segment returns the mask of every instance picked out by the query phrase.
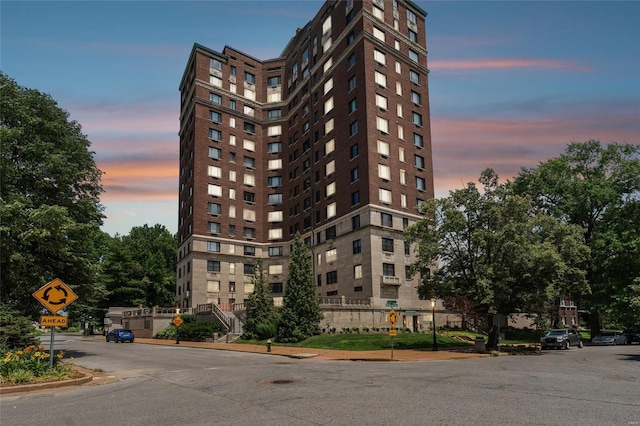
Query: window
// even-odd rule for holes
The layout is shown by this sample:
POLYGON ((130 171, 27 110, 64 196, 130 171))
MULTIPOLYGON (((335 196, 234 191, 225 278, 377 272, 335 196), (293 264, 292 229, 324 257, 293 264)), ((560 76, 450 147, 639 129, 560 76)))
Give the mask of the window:
POLYGON ((419 75, 418 73, 412 70, 410 70, 410 81, 415 84, 418 85, 420 80, 419 75))
POLYGON ((243 183, 248 186, 255 186, 255 175, 249 174, 244 174, 244 176, 243 183))
POLYGON ((332 110, 334 106, 333 99, 333 97, 331 97, 325 101, 324 106, 324 114, 326 114, 332 110))
POLYGON ((236 144, 236 136, 234 135, 230 135, 229 138, 229 144, 233 146, 237 145, 236 144))
POLYGON ((268 177, 268 186, 271 187, 277 187, 282 186, 282 176, 275 176, 273 177, 268 177))
POLYGON ((209 148, 209 156, 210 158, 220 160, 222 157, 222 150, 218 148, 210 147, 209 148))
POLYGON ((376 49, 374 49, 374 60, 381 65, 386 65, 386 57, 384 53, 376 49))
POLYGON ((254 134, 255 134, 255 124, 246 122, 244 124, 244 129, 247 133, 254 134))
POLYGON ((412 121, 415 125, 420 126, 422 126, 422 115, 416 112, 412 112, 412 121))
POLYGON ((407 195, 405 193, 401 193, 401 207, 403 208, 407 208, 407 195))
POLYGON ((387 263, 383 263, 383 275, 386 276, 395 276, 395 265, 393 264, 387 263))
POLYGON ((406 185, 406 171, 402 169, 400 169, 400 182, 402 185, 406 185))
POLYGON ((358 146, 359 145, 355 144, 350 147, 350 158, 352 159, 358 156, 358 146))
POLYGON ((247 203, 254 204, 256 201, 256 194, 255 194, 252 192, 244 191, 242 196, 242 200, 247 203))
POLYGON ((419 169, 424 169, 425 167, 425 162, 424 157, 418 155, 414 155, 414 165, 419 169))
POLYGON ((268 129, 268 133, 267 131, 268 136, 278 136, 282 134, 282 129, 280 125, 276 125, 278 126, 269 126, 268 129))
POLYGON ((389 143, 384 141, 378 140, 377 143, 377 149, 378 153, 384 157, 388 157, 390 154, 390 145, 389 143))
POLYGON ((356 167, 351 170, 351 182, 357 181, 359 178, 359 169, 360 168, 356 167))
POLYGON ((220 242, 207 241, 207 251, 210 252, 220 252, 220 242))
POLYGON ((208 231, 213 234, 220 234, 221 232, 221 227, 220 223, 210 222, 208 222, 208 231))
POLYGON ((214 75, 210 75, 210 84, 215 87, 222 87, 222 80, 221 78, 214 75))
POLYGON ((279 76, 271 76, 273 77, 268 77, 267 81, 267 85, 270 86, 277 86, 281 84, 281 77, 279 76))
MULTIPOLYGON (((328 228, 327 228, 325 232, 325 239, 328 240, 334 239, 336 236, 336 226, 332 226, 328 228)), ((336 254, 337 253, 336 249, 331 250, 327 251, 327 261, 332 261, 337 259, 336 254)))
POLYGON ((360 215, 356 215, 351 218, 352 224, 352 230, 360 229, 361 225, 360 215))
POLYGON ((355 38, 354 32, 352 32, 348 35, 347 40, 347 45, 348 45, 352 44, 355 38))
POLYGON ((331 16, 328 16, 324 21, 322 25, 322 33, 323 35, 327 34, 331 32, 332 21, 331 20, 331 16))
POLYGON ((325 143, 325 155, 327 155, 331 153, 335 150, 335 141, 336 140, 332 139, 325 143))
POLYGON ((398 96, 402 96, 402 85, 400 81, 397 81, 396 84, 396 93, 398 96))
POLYGON ((210 111, 210 120, 215 123, 221 123, 222 121, 222 114, 218 112, 214 111, 210 111))
POLYGON ((332 63, 332 59, 331 57, 324 63, 323 68, 323 73, 325 73, 330 69, 333 64, 332 63))
POLYGON ((208 187, 208 195, 210 195, 216 197, 221 197, 222 195, 222 187, 219 185, 215 185, 209 184, 208 187))
POLYGON ((376 94, 376 106, 377 106, 381 109, 386 111, 388 107, 388 102, 387 98, 379 94, 376 94))
POLYGON ((362 278, 362 265, 360 264, 358 265, 354 265, 354 279, 358 279, 362 278))
POLYGON ((252 152, 255 151, 255 142, 250 140, 244 139, 243 142, 243 147, 244 149, 252 152))
POLYGON ((417 43, 417 33, 414 31, 410 29, 409 28, 408 33, 409 39, 413 42, 417 43))
POLYGON ((208 166, 208 174, 210 177, 217 178, 221 178, 222 176, 222 170, 220 167, 212 166, 208 166))
POLYGON ((384 21, 384 10, 380 8, 375 5, 372 6, 373 11, 373 15, 378 19, 384 21))
POLYGON ((256 160, 254 158, 245 156, 244 158, 243 156, 243 165, 248 168, 253 169, 254 169, 256 164, 256 160))
POLYGON ((385 252, 394 252, 394 240, 389 238, 382 238, 382 251, 385 252))
POLYGON ((230 100, 229 103, 229 108, 233 110, 237 109, 236 108, 236 101, 234 100, 230 100))
POLYGON ((381 213, 381 222, 382 226, 388 227, 392 227, 393 225, 393 218, 391 214, 385 213, 381 213))
MULTIPOLYGON (((243 252, 245 256, 255 256, 255 247, 251 246, 244 246, 243 252)), ((250 268, 250 272, 252 275, 253 271, 253 265, 249 265, 245 264, 245 273, 246 275, 247 267, 248 265, 250 268)))
POLYGON ((424 178, 420 177, 416 177, 416 188, 423 191, 426 190, 426 182, 424 178))
POLYGON ((415 62, 419 62, 419 57, 418 53, 410 49, 409 50, 409 58, 415 62))
POLYGON ((280 142, 271 142, 273 143, 268 143, 267 148, 267 152, 270 153, 277 153, 282 152, 282 143, 280 142))
POLYGON ((356 61, 355 53, 353 53, 348 57, 347 61, 347 65, 349 69, 350 68, 355 65, 356 61))
POLYGON ((397 125, 398 133, 398 137, 400 140, 404 140, 404 129, 402 125, 400 124, 397 125))
POLYGON ((278 229, 270 229, 268 232, 268 239, 271 240, 282 239, 282 237, 283 233, 281 228, 276 228, 278 229))
POLYGON ((416 24, 416 14, 412 11, 409 9, 407 9, 407 21, 412 23, 415 24, 416 24))
POLYGON ((405 152, 404 148, 400 147, 399 150, 399 161, 402 162, 406 162, 405 153, 405 152))
POLYGON ((374 26, 373 29, 373 33, 374 37, 375 37, 383 42, 385 42, 385 33, 381 30, 374 26))
POLYGON ((254 210, 246 209, 247 208, 243 209, 243 219, 246 221, 251 222, 255 222, 256 216, 255 212, 254 210))
POLYGON ((328 176, 335 172, 335 160, 332 160, 326 164, 325 167, 325 175, 328 176))
POLYGON ((331 132, 334 128, 334 119, 332 118, 328 120, 325 123, 325 127, 324 125, 325 130, 325 134, 327 134, 331 132))
POLYGON ((413 133, 413 137, 414 145, 419 148, 423 148, 424 146, 423 140, 423 136, 419 134, 415 133, 413 133))
POLYGON ((384 189, 380 188, 379 191, 379 198, 382 203, 391 204, 392 202, 392 192, 389 190, 384 189))
POLYGON ((357 254, 361 253, 362 248, 360 239, 356 240, 355 239, 352 243, 352 250, 353 254, 357 254))
POLYGON ((395 69, 396 73, 401 74, 401 63, 397 61, 395 63, 395 69))
POLYGON ((355 75, 350 78, 349 77, 348 84, 348 90, 350 91, 356 87, 356 77, 355 75))
POLYGON ((397 116, 401 118, 403 117, 403 111, 402 104, 398 103, 397 106, 397 116))
POLYGON ((276 159, 272 160, 268 160, 268 170, 277 170, 282 169, 282 159, 276 159))
POLYGON ((327 213, 327 219, 332 218, 336 216, 336 202, 329 204, 326 209, 327 213))
POLYGON ((271 205, 277 205, 282 204, 282 195, 281 193, 277 193, 275 194, 269 194, 268 197, 268 204, 271 205))
POLYGON ((209 98, 210 102, 220 105, 222 104, 222 97, 216 94, 212 93, 211 92, 209 98))
POLYGON ((331 271, 326 273, 326 277, 327 285, 333 284, 337 283, 337 271, 331 271))
POLYGON ((336 190, 336 183, 334 182, 332 182, 326 186, 326 197, 328 197, 334 194, 336 190))
MULTIPOLYGON (((352 205, 356 205, 360 203, 359 191, 354 191, 351 195, 351 203, 352 205)), ((358 217, 359 219, 359 216, 358 217)))
POLYGON ((220 215, 221 213, 221 204, 213 203, 208 203, 208 213, 214 215, 220 215))
POLYGON ((355 111, 357 109, 356 98, 353 98, 350 102, 349 100, 348 108, 348 112, 351 113, 355 111))
POLYGON ((221 262, 219 261, 208 260, 207 263, 207 271, 214 272, 220 272, 221 268, 221 262))
POLYGON ((274 257, 283 256, 283 247, 281 246, 277 246, 279 247, 269 247, 268 249, 268 253, 269 257, 274 257))
POLYGON ((352 136, 355 135, 358 131, 358 124, 357 119, 350 124, 350 129, 349 133, 351 137, 352 136))
POLYGON ((411 102, 412 102, 417 105, 421 105, 421 95, 418 93, 414 91, 411 91, 411 102))
POLYGON ((267 113, 269 119, 273 119, 281 117, 281 109, 271 109, 273 110, 269 110, 267 113))
POLYGON ((376 117, 376 122, 377 130, 385 134, 389 134, 389 127, 388 120, 380 117, 376 117))
POLYGON ((383 179, 388 181, 391 180, 391 170, 390 166, 381 164, 378 164, 378 174, 379 178, 383 179))
POLYGON ((244 77, 246 82, 251 84, 255 84, 255 75, 252 74, 248 72, 245 72, 244 77))
POLYGON ((209 129, 209 138, 215 141, 221 141, 222 139, 222 132, 214 129, 209 129))
POLYGON ((375 83, 381 87, 386 88, 387 86, 387 82, 386 75, 377 71, 375 71, 375 83))
POLYGON ((323 88, 323 94, 326 95, 333 87, 333 78, 330 78, 324 83, 323 88))
POLYGON ((271 223, 278 222, 282 222, 283 218, 283 212, 281 211, 271 211, 273 212, 268 212, 268 222, 271 223))

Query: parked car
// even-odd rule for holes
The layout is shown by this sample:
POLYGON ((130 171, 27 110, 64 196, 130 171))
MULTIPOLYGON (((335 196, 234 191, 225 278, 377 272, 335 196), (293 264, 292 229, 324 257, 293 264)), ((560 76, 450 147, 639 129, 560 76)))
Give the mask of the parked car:
POLYGON ((115 343, 128 341, 132 343, 134 342, 134 333, 129 329, 114 329, 109 332, 106 336, 106 342, 114 341, 115 343))
POLYGON ((593 338, 592 339, 592 344, 597 345, 615 345, 619 344, 626 345, 628 342, 627 338, 624 334, 617 332, 602 332, 601 334, 593 338))
POLYGON ((570 329, 555 329, 550 331, 540 339, 542 349, 553 348, 557 348, 568 349, 572 346, 576 346, 580 348, 584 346, 581 336, 577 330, 569 328, 570 329))
POLYGON ((640 343, 640 327, 636 327, 638 328, 634 328, 624 329, 623 333, 627 339, 627 344, 631 344, 635 342, 636 342, 640 343))

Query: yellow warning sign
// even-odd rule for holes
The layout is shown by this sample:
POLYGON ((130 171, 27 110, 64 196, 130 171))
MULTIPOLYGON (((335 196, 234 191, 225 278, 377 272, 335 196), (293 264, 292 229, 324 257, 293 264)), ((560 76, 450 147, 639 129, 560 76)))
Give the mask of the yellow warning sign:
POLYGON ((46 308, 54 314, 61 310, 68 305, 77 299, 78 297, 63 281, 58 278, 56 278, 33 293, 33 296, 46 308))
POLYGON ((41 316, 40 321, 40 325, 44 327, 68 327, 68 316, 41 316))
POLYGON ((174 318, 173 323, 176 327, 180 327, 183 323, 184 322, 182 318, 178 316, 174 318))
POLYGON ((397 335, 397 329, 393 328, 389 330, 389 336, 391 336, 392 337, 397 335))

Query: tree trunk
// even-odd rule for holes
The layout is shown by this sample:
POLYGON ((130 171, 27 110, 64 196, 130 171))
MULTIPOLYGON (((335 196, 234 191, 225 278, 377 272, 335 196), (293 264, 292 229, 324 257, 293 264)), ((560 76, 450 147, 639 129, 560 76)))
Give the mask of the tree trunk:
POLYGON ((487 318, 487 325, 490 326, 488 337, 488 341, 486 346, 489 348, 496 348, 498 342, 499 332, 498 325, 494 323, 494 315, 489 314, 487 318))
POLYGON ((598 336, 601 332, 601 325, 600 316, 598 312, 591 311, 589 317, 591 335, 592 339, 594 336, 598 336))

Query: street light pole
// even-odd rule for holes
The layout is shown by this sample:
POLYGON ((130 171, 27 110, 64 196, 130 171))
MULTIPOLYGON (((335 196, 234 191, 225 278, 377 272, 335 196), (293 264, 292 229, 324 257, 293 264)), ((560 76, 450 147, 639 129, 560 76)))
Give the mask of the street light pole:
POLYGON ((431 301, 432 311, 433 339, 433 343, 432 350, 434 351, 438 351, 437 338, 436 334, 436 330, 435 313, 436 299, 432 299, 431 301))

